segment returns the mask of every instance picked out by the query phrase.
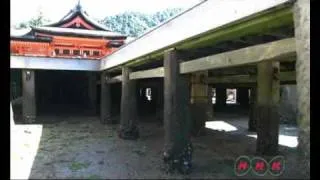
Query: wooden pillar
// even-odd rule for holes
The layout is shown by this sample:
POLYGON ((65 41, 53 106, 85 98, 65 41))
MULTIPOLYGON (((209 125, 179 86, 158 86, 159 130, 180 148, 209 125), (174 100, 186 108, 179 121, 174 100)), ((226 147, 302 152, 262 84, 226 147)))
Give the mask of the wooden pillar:
POLYGON ((242 107, 248 107, 249 105, 249 93, 248 88, 237 88, 236 96, 237 98, 237 104, 238 102, 241 106, 242 107))
POLYGON ((294 17, 295 33, 297 58, 296 63, 296 68, 298 105, 298 112, 297 121, 300 129, 299 134, 298 143, 299 141, 298 148, 302 155, 302 164, 305 165, 305 171, 308 177, 310 174, 310 0, 296 0, 294 7, 294 17))
POLYGON ((207 113, 208 121, 210 121, 214 120, 213 103, 212 104, 213 92, 213 86, 208 84, 208 100, 207 113))
POLYGON ((250 89, 250 95, 249 106, 250 104, 249 111, 249 117, 248 126, 248 130, 251 131, 255 132, 256 130, 257 123, 256 114, 256 108, 257 92, 256 94, 257 89, 258 88, 254 87, 250 89))
POLYGON ((136 81, 128 79, 131 71, 129 67, 123 66, 122 69, 122 89, 121 104, 120 123, 120 127, 119 136, 120 138, 133 140, 138 138, 139 136, 139 131, 137 125, 137 112, 136 103, 137 105, 136 98, 136 81))
POLYGON ((226 101, 227 97, 226 92, 226 88, 216 87, 216 107, 219 109, 223 109, 226 105, 226 101))
POLYGON ((109 77, 107 73, 108 72, 102 72, 101 75, 101 92, 100 99, 100 119, 101 123, 105 124, 105 123, 109 124, 112 123, 111 118, 111 97, 110 84, 106 84, 108 83, 106 82, 109 77))
POLYGON ((23 85, 22 83, 23 89, 23 99, 22 106, 23 120, 28 123, 34 122, 36 118, 36 105, 35 86, 35 71, 33 70, 22 70, 22 79, 23 85))
POLYGON ((193 73, 191 76, 191 96, 190 103, 192 122, 193 122, 192 129, 192 134, 195 136, 201 135, 205 135, 205 122, 210 120, 210 110, 209 106, 208 85, 207 81, 208 77, 208 73, 206 70, 205 72, 201 72, 193 73))
POLYGON ((279 66, 279 62, 262 62, 258 64, 257 85, 257 137, 257 153, 263 155, 276 155, 278 151, 279 120, 278 107, 280 99, 280 89, 279 72, 280 68, 279 66))
POLYGON ((185 172, 185 170, 190 170, 189 166, 191 163, 191 154, 187 155, 185 150, 191 148, 191 143, 189 137, 191 123, 191 119, 189 113, 189 102, 190 94, 189 87, 188 83, 189 79, 187 75, 180 75, 179 60, 176 50, 169 50, 165 52, 164 59, 164 136, 165 143, 164 154, 164 160, 170 164, 176 164, 170 168, 177 167, 185 172))
POLYGON ((96 73, 94 72, 88 72, 88 94, 90 106, 94 114, 97 112, 97 107, 96 109, 97 103, 97 91, 96 78, 97 80, 96 75, 96 73))

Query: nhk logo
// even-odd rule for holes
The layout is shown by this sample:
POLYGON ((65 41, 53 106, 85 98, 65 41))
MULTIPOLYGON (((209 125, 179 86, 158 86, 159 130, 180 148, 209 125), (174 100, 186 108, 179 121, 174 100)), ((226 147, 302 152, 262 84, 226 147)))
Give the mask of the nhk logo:
POLYGON ((247 156, 241 156, 236 160, 235 165, 235 174, 238 176, 244 176, 250 172, 248 171, 252 171, 255 175, 259 176, 263 176, 267 173, 268 173, 274 176, 279 176, 284 172, 285 164, 285 160, 283 156, 277 156, 273 158, 268 162, 264 159, 260 157, 255 157, 251 159, 247 156))

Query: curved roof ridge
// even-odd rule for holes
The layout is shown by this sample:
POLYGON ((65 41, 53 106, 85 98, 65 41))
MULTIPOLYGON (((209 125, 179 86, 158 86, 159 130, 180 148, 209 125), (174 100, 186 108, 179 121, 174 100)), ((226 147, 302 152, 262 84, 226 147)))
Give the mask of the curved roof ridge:
POLYGON ((79 14, 80 15, 87 21, 98 28, 99 30, 110 31, 111 33, 111 30, 107 27, 105 25, 101 24, 95 20, 90 17, 89 16, 87 12, 83 9, 80 3, 80 0, 79 0, 75 7, 68 12, 63 18, 58 21, 58 22, 45 25, 46 27, 58 26, 71 19, 77 15, 79 14))

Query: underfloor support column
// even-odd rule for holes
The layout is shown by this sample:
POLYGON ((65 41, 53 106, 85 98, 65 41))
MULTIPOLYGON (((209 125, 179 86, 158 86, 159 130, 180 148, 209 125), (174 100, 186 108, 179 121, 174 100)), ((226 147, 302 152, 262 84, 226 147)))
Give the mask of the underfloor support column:
POLYGON ((237 88, 236 96, 237 98, 237 103, 239 103, 241 107, 244 107, 245 108, 249 106, 249 89, 244 87, 245 88, 241 87, 243 88, 237 88))
POLYGON ((88 94, 90 106, 94 114, 96 114, 97 110, 97 86, 96 82, 97 80, 96 73, 94 72, 88 72, 88 94))
POLYGON ((190 94, 188 82, 189 82, 189 76, 180 74, 179 61, 178 55, 176 50, 171 49, 165 52, 164 59, 164 136, 165 143, 164 154, 164 161, 169 164, 169 170, 172 170, 176 168, 181 172, 185 173, 189 172, 191 163, 192 152, 192 148, 191 143, 189 137, 191 123, 191 119, 189 113, 189 106, 190 94))
POLYGON ((226 93, 226 88, 216 87, 216 108, 220 110, 224 109, 226 105, 227 96, 226 93))
POLYGON ((280 69, 279 66, 279 62, 262 62, 257 65, 258 72, 257 77, 257 137, 257 153, 261 155, 276 155, 278 152, 278 147, 279 125, 279 118, 278 107, 280 99, 280 88, 279 73, 280 69))
POLYGON ((136 81, 134 80, 130 80, 129 77, 131 70, 129 67, 123 66, 122 69, 122 90, 121 103, 120 124, 119 137, 125 139, 135 140, 135 139, 139 138, 139 132, 137 124, 137 104, 136 95, 137 97, 136 88, 136 81))
POLYGON ((211 117, 210 117, 212 113, 209 111, 213 109, 212 108, 209 103, 208 83, 207 82, 208 77, 208 73, 207 71, 205 72, 201 72, 193 73, 191 76, 191 96, 190 103, 192 122, 193 122, 192 129, 192 134, 195 136, 201 135, 205 135, 205 122, 210 120, 211 117))
POLYGON ((36 103, 35 84, 35 71, 33 70, 22 70, 22 81, 23 95, 22 110, 23 118, 24 122, 30 123, 35 122, 36 116, 36 103))
POLYGON ((100 106, 100 119, 101 123, 105 124, 110 124, 112 123, 111 114, 111 97, 110 84, 107 84, 107 79, 109 79, 110 78, 107 73, 108 72, 102 72, 101 75, 101 94, 100 99, 101 97, 100 106))
POLYGON ((294 22, 295 28, 296 50, 297 54, 296 67, 297 86, 298 106, 298 112, 297 121, 300 129, 299 134, 298 142, 299 142, 298 146, 301 156, 302 154, 301 164, 305 166, 305 167, 300 168, 305 170, 307 176, 310 176, 310 0, 296 0, 294 7, 294 22))
POLYGON ((250 106, 249 109, 249 117, 248 126, 248 130, 251 131, 255 132, 256 130, 257 123, 256 114, 257 108, 256 108, 257 92, 256 94, 257 89, 258 88, 254 87, 250 89, 250 93, 249 106, 250 106))

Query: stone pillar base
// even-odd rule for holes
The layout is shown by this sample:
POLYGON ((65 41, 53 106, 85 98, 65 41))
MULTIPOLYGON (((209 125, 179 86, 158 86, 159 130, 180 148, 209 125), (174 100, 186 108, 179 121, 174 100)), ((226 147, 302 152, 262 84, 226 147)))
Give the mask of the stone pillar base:
POLYGON ((193 147, 191 142, 188 142, 183 148, 179 148, 183 150, 179 152, 172 150, 174 151, 168 152, 164 152, 163 157, 164 162, 166 166, 166 172, 168 173, 172 173, 177 170, 181 173, 184 174, 190 174, 192 169, 192 161, 193 147))
POLYGON ((127 140, 135 140, 139 138, 140 137, 139 130, 137 126, 133 126, 135 127, 128 128, 124 128, 119 130, 118 135, 121 138, 127 140))
POLYGON ((23 119, 25 123, 32 123, 36 122, 36 116, 23 116, 23 119))
POLYGON ((257 137, 258 135, 257 142, 257 154, 262 155, 277 155, 278 153, 278 143, 279 121, 278 108, 274 106, 273 107, 261 105, 257 107, 257 137))

